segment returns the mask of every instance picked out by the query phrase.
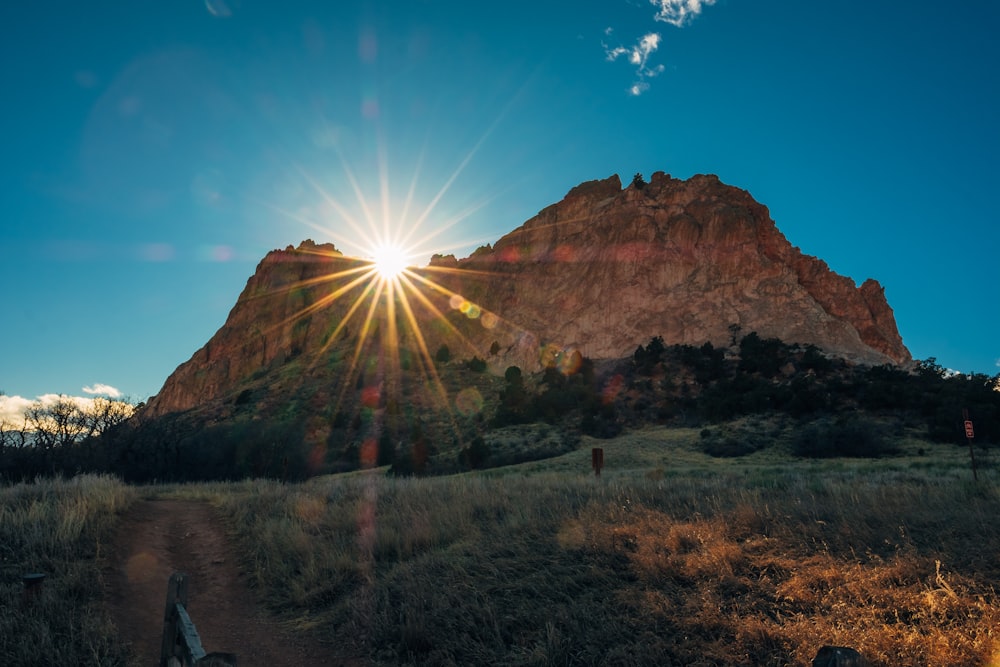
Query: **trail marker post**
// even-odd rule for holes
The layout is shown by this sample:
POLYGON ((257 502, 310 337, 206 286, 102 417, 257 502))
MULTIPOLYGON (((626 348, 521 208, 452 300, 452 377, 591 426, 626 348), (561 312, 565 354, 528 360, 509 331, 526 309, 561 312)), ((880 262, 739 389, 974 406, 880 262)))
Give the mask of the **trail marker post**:
POLYGON ((604 465, 604 455, 603 448, 592 448, 592 465, 596 477, 600 477, 601 471, 604 465))
POLYGON ((965 435, 968 441, 970 457, 974 481, 978 481, 976 462, 973 448, 974 430, 973 423, 969 418, 969 413, 967 408, 963 408, 963 415, 965 435))
POLYGON ((36 598, 40 597, 43 591, 43 586, 46 575, 41 573, 22 574, 22 606, 26 606, 32 603, 36 598))

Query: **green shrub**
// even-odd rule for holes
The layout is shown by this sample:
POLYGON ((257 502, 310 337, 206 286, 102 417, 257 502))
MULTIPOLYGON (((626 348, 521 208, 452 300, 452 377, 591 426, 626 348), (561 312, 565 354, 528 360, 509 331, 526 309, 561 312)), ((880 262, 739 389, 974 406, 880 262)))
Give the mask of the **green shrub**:
POLYGON ((776 338, 769 338, 763 339, 754 331, 742 338, 740 345, 740 356, 739 369, 746 373, 758 373, 767 377, 772 377, 776 375, 789 354, 790 348, 780 340, 776 338))
POLYGON ((828 418, 821 419, 806 425, 798 430, 792 440, 792 451, 794 455, 809 458, 856 457, 875 458, 895 454, 897 450, 887 437, 884 427, 871 419, 861 416, 845 415, 834 419, 828 418))
POLYGON ((760 446, 751 439, 728 435, 729 436, 713 437, 705 439, 701 442, 701 448, 704 453, 716 458, 728 458, 744 456, 755 452, 759 450, 760 446))
POLYGON ((469 446, 462 449, 459 454, 459 463, 462 465, 472 469, 477 469, 485 467, 490 459, 492 453, 490 448, 482 437, 476 436, 471 442, 469 446))

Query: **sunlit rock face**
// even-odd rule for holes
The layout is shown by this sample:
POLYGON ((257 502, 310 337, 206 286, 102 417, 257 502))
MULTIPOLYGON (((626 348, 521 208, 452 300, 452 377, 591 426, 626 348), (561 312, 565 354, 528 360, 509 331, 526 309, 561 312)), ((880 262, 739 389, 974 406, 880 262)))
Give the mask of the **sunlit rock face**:
MULTIPOLYGON (((146 418, 200 406, 239 389, 240 385, 250 378, 271 373, 280 374, 281 367, 291 360, 315 356, 330 348, 330 336, 345 318, 348 299, 356 301, 363 286, 345 289, 342 297, 334 300, 329 297, 339 289, 347 288, 365 266, 360 260, 345 257, 331 244, 316 244, 309 239, 297 246, 269 252, 258 265, 223 325, 210 340, 168 378, 160 392, 151 398, 143 412, 146 418)), ((351 333, 346 323, 337 333, 344 335, 351 333)))
POLYGON ((304 244, 269 253, 258 266, 222 328, 192 358, 179 367, 145 409, 149 417, 187 409, 240 391, 250 378, 268 376, 268 385, 294 391, 294 378, 280 372, 292 359, 315 379, 331 368, 330 386, 355 382, 351 374, 373 373, 377 381, 402 364, 428 373, 436 349, 446 344, 456 359, 482 358, 498 373, 514 363, 529 372, 574 357, 573 350, 593 359, 622 358, 657 335, 667 343, 729 345, 737 331, 817 346, 829 354, 868 364, 910 362, 881 286, 870 278, 858 288, 852 279, 833 273, 822 260, 802 254, 779 233, 766 208, 742 190, 721 183, 714 175, 681 180, 657 172, 648 184, 623 189, 618 177, 584 183, 494 244, 464 259, 438 257, 415 274, 436 285, 407 280, 423 297, 419 299, 409 287, 396 293, 394 314, 389 316, 385 294, 370 308, 375 289, 370 281, 355 282, 365 264, 343 256, 331 245, 304 244))
POLYGON ((911 357, 901 338, 881 286, 870 278, 858 289, 853 280, 833 273, 822 260, 802 254, 778 231, 766 208, 744 191, 721 183, 717 177, 700 175, 685 181, 657 172, 645 186, 632 185, 623 190, 618 176, 574 187, 561 202, 551 206, 486 249, 458 262, 458 268, 476 272, 452 285, 482 307, 516 323, 515 335, 500 341, 502 350, 511 350, 511 361, 529 362, 530 351, 518 346, 517 329, 533 333, 539 345, 550 343, 595 359, 624 357, 658 334, 668 343, 729 345, 735 324, 743 334, 755 331, 762 337, 776 337, 790 343, 814 344, 828 353, 866 363, 906 363, 911 357))

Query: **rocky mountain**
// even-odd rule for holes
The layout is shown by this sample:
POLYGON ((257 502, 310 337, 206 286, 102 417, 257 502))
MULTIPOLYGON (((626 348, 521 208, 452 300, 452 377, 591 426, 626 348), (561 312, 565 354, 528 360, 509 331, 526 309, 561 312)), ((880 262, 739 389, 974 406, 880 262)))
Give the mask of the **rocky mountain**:
MULTIPOLYGON (((413 368, 435 378, 434 359, 444 345, 455 358, 482 359, 497 373, 514 364, 528 371, 576 358, 609 359, 627 356, 655 335, 668 343, 729 345, 737 331, 820 347, 826 354, 865 364, 904 364, 911 361, 879 282, 868 278, 859 288, 852 279, 833 273, 823 261, 800 252, 785 239, 764 207, 745 192, 704 174, 682 181, 658 171, 647 184, 639 181, 623 189, 618 177, 584 183, 491 246, 480 248, 469 257, 435 256, 428 267, 413 270, 396 285, 379 281, 364 261, 345 257, 331 245, 310 242, 269 253, 260 263, 220 331, 168 378, 160 393, 148 402, 143 414, 153 417, 192 408, 220 399, 235 400, 266 380, 273 401, 278 387, 289 386, 290 365, 348 393, 393 382, 391 370, 413 368)), ((448 388, 438 384, 440 399, 449 401, 448 388)))

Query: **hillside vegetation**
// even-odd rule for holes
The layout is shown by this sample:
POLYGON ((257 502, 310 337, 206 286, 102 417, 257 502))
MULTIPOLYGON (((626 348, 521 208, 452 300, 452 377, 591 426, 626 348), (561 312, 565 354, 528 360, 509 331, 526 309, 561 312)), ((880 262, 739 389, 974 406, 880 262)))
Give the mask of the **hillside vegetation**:
POLYGON ((815 347, 790 345, 733 328, 730 347, 667 345, 657 336, 638 348, 632 358, 596 363, 575 353, 553 353, 543 373, 530 374, 513 365, 500 377, 487 372, 488 360, 453 358, 445 346, 438 350, 433 365, 404 349, 398 351, 402 365, 397 376, 389 376, 376 360, 348 375, 345 345, 331 347, 326 365, 291 359, 279 371, 249 378, 229 395, 200 409, 147 420, 140 407, 136 416, 93 437, 64 446, 30 447, 0 431, 0 476, 13 480, 81 472, 112 473, 132 482, 225 480, 262 477, 289 481, 389 464, 394 475, 440 475, 559 456, 578 447, 582 436, 612 439, 624 430, 654 425, 701 428, 704 451, 719 457, 744 456, 760 449, 787 445, 794 455, 806 458, 892 456, 905 436, 965 446, 964 413, 975 423, 975 447, 981 451, 1000 441, 1000 376, 951 374, 930 358, 907 369, 889 366, 868 367, 825 356, 815 347), (769 427, 746 430, 716 426, 749 416, 769 427))

